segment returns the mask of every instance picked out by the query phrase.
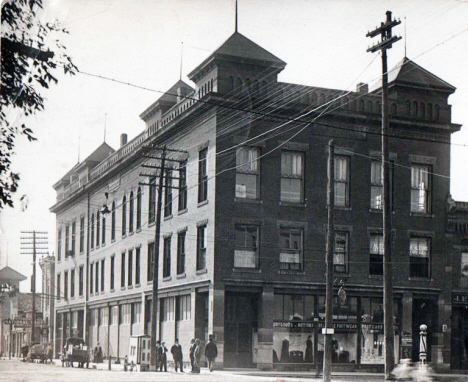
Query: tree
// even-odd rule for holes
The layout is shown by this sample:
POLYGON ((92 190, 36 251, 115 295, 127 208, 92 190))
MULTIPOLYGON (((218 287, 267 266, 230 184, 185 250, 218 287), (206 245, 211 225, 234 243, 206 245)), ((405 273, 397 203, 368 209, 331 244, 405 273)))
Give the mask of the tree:
POLYGON ((62 70, 66 74, 75 74, 78 70, 66 52, 66 48, 57 37, 69 33, 56 22, 41 22, 39 15, 43 7, 43 0, 5 0, 2 5, 1 14, 2 18, 1 51, 1 119, 0 152, 0 210, 6 205, 13 207, 12 194, 17 191, 20 175, 11 170, 11 163, 15 147, 15 140, 20 136, 25 136, 30 141, 36 140, 31 129, 24 123, 18 122, 18 118, 7 118, 11 116, 21 113, 26 117, 44 109, 44 103, 45 99, 42 93, 52 83, 58 83, 56 73, 62 70))

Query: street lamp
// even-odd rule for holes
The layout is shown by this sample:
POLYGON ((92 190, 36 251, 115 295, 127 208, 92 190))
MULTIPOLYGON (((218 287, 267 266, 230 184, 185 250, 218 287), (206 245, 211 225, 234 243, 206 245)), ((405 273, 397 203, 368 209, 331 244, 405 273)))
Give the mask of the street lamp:
POLYGON ((111 212, 107 204, 108 200, 109 193, 108 195, 107 191, 105 194, 106 198, 106 203, 104 203, 100 210, 101 214, 106 215, 110 213, 111 212))

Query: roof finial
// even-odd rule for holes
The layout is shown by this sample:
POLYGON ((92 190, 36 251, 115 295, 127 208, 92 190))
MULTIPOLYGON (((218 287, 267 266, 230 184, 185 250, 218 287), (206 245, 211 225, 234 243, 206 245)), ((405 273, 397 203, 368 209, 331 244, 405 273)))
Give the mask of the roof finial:
POLYGON ((235 31, 237 34, 238 28, 238 1, 236 0, 235 5, 235 31))

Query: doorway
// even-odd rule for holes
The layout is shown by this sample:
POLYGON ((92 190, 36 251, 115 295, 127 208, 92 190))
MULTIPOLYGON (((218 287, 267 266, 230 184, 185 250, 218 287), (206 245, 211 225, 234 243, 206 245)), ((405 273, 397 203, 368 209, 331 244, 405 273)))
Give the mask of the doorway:
POLYGON ((412 357, 413 361, 419 361, 420 333, 420 325, 425 324, 427 327, 427 362, 431 362, 431 346, 433 342, 432 339, 437 330, 438 314, 437 304, 435 300, 421 299, 413 299, 412 340, 413 338, 413 353, 412 357))

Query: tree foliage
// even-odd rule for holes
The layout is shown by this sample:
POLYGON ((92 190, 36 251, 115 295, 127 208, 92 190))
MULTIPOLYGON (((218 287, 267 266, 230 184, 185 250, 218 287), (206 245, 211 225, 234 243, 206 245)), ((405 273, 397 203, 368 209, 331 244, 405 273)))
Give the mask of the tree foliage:
POLYGON ((18 114, 27 117, 45 108, 43 91, 49 88, 50 84, 58 82, 57 73, 61 71, 73 75, 78 70, 66 52, 66 48, 60 41, 58 37, 69 32, 55 22, 45 22, 41 20, 39 14, 43 7, 43 0, 7 0, 2 3, 1 15, 2 19, 1 50, 1 124, 0 147, 0 210, 6 205, 13 207, 12 194, 17 190, 20 176, 11 169, 12 157, 15 151, 15 140, 20 136, 24 136, 30 141, 36 140, 31 129, 19 120, 27 120, 27 118, 17 118, 18 114))

